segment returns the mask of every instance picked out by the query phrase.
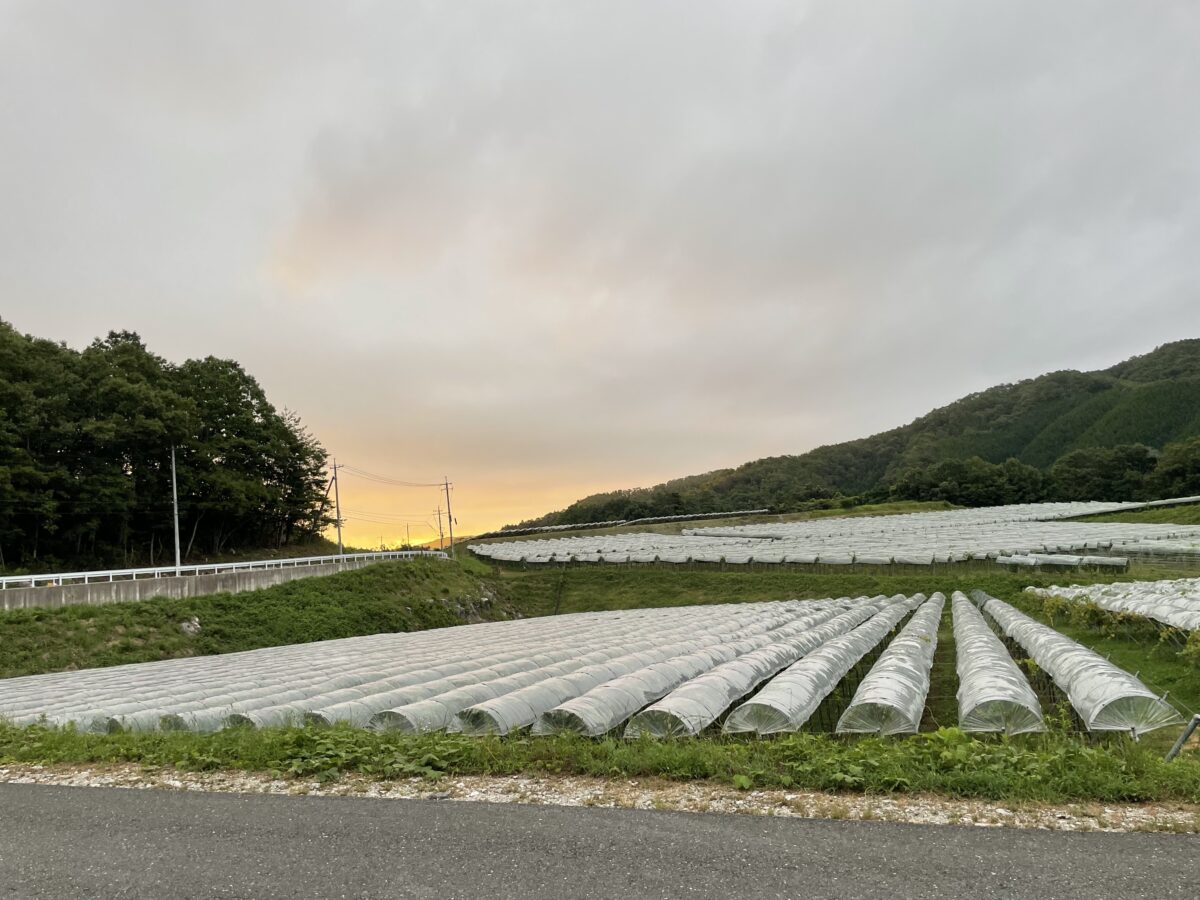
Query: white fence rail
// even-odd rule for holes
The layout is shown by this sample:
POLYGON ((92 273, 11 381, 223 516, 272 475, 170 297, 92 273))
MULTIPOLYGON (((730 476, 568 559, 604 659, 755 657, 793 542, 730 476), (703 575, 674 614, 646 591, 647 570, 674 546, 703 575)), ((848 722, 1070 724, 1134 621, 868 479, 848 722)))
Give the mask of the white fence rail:
POLYGON ((303 567, 333 563, 375 560, 402 560, 418 558, 446 559, 447 555, 440 551, 381 551, 377 552, 290 558, 255 561, 216 563, 176 567, 134 568, 65 573, 54 573, 0 577, 0 589, 41 587, 175 577, 303 567))

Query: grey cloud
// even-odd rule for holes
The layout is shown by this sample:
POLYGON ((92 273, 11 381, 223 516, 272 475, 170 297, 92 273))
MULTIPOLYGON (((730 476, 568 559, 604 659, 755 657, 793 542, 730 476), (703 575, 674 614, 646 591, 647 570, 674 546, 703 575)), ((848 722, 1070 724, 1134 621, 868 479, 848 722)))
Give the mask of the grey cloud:
POLYGON ((234 354, 342 451, 408 470, 456 465, 484 482, 553 470, 568 501, 578 484, 621 486, 890 428, 973 389, 1066 366, 1096 367, 1197 331, 1200 127, 1193 112, 1200 14, 1192 3, 1158 3, 1153 14, 1123 2, 929 3, 602 3, 108 4, 0 3, 0 189, 12 214, 0 219, 1 314, 25 329, 80 343, 110 327, 135 327, 167 355, 234 354))

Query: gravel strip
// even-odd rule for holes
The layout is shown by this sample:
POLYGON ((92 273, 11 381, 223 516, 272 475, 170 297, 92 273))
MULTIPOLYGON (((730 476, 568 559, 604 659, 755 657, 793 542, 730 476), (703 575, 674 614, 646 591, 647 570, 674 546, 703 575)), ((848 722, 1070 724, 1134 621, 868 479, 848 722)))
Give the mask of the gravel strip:
POLYGON ((449 777, 433 782, 419 778, 379 781, 351 773, 334 782, 277 779, 264 774, 235 771, 193 772, 125 766, 64 766, 0 765, 0 783, 15 783, 236 793, 341 796, 386 799, 419 799, 643 809, 989 827, 1010 827, 1060 831, 1103 832, 1146 831, 1200 833, 1200 806, 1185 804, 1108 804, 1092 803, 1049 806, 1034 804, 1000 804, 923 795, 882 795, 832 794, 777 790, 740 791, 715 782, 675 782, 657 779, 619 780, 560 776, 483 776, 449 777))

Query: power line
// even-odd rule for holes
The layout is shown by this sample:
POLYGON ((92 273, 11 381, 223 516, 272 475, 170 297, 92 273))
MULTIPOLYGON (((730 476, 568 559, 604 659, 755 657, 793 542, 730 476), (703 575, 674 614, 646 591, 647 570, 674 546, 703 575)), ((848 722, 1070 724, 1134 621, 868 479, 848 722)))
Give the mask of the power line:
POLYGON ((357 477, 371 481, 395 486, 419 488, 424 487, 435 487, 440 488, 444 485, 440 482, 424 483, 411 482, 353 467, 343 463, 339 468, 357 477))
POLYGON ((344 511, 352 515, 390 519, 396 519, 412 521, 424 521, 425 516, 414 514, 397 513, 381 512, 345 507, 344 511))
POLYGON ((343 521, 352 521, 376 524, 397 527, 401 525, 407 526, 413 524, 424 525, 431 528, 427 519, 423 520, 418 519, 402 520, 389 520, 357 515, 349 515, 343 514, 343 521))
MULTIPOLYGON (((410 488, 441 488, 445 493, 447 521, 451 529, 451 546, 453 554, 453 519, 450 507, 450 491, 452 484, 446 477, 440 482, 414 482, 370 471, 343 463, 338 465, 335 461, 332 483, 336 503, 337 485, 337 475, 339 471, 373 483, 390 486, 410 488)), ((403 523, 406 527, 413 523, 421 524, 432 530, 433 526, 426 519, 402 513, 395 513, 346 508, 338 517, 339 526, 342 519, 368 524, 384 525, 396 527, 403 523)), ((440 504, 437 513, 437 529, 440 535, 439 544, 444 544, 445 535, 442 528, 441 509, 440 504)))

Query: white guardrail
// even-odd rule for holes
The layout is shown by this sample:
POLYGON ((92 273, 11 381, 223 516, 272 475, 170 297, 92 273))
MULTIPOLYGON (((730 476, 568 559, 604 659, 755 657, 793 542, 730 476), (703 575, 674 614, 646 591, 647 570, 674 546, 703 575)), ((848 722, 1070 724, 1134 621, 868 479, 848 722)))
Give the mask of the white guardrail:
POLYGON ((302 567, 332 563, 368 560, 401 560, 419 558, 448 559, 443 551, 380 551, 376 552, 276 559, 270 560, 145 568, 134 568, 66 573, 54 573, 0 577, 0 589, 57 586, 68 584, 82 584, 209 574, 302 567))

